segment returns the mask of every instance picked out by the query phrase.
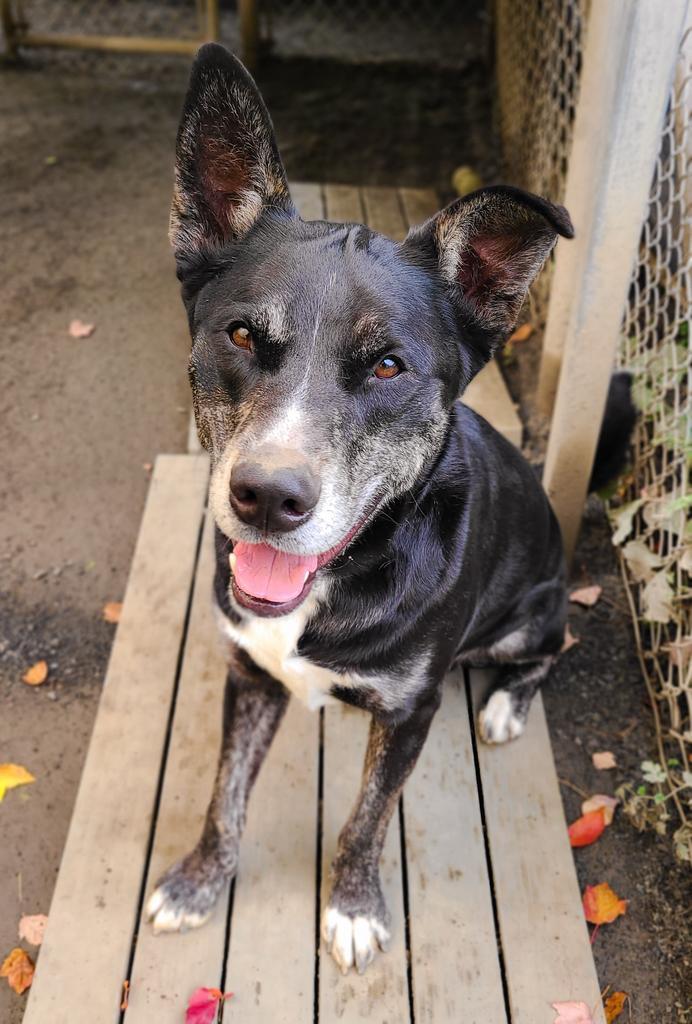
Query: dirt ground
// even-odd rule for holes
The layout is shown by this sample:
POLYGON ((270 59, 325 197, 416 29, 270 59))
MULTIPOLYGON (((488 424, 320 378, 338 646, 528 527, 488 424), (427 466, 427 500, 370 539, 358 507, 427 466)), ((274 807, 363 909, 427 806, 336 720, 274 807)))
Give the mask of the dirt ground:
MULTIPOLYGON (((26 764, 40 783, 11 792, 0 807, 0 955, 14 946, 20 914, 47 912, 109 652, 113 628, 100 620, 103 603, 122 598, 147 487, 148 465, 159 451, 184 451, 189 407, 185 370, 187 338, 166 238, 173 147, 184 73, 174 69, 160 75, 151 61, 132 62, 127 74, 103 76, 83 65, 34 59, 28 69, 0 69, 0 246, 8 255, 0 281, 3 375, 0 409, 2 472, 0 480, 0 760, 26 764), (50 682, 33 690, 19 681, 24 668, 40 657, 50 661, 50 682), (97 325, 89 339, 71 339, 66 328, 74 316, 97 325)), ((309 61, 269 61, 260 76, 290 173, 296 179, 447 187, 456 164, 472 163, 487 181, 497 176, 488 73, 480 59, 455 72, 380 66, 354 68, 309 61)), ((624 602, 603 518, 595 511, 586 522, 577 562, 583 577, 603 585, 606 597, 592 611, 574 611, 573 629, 582 642, 563 659, 545 695, 560 776, 586 791, 612 791, 618 783, 636 777, 638 763, 653 753, 652 735, 624 602), (605 778, 591 768, 589 753, 602 748, 614 750, 620 767, 605 778), (634 720, 637 724, 623 741, 616 734, 634 720)), ((581 884, 607 881, 631 903, 628 916, 601 932, 594 947, 601 982, 631 992, 634 1024, 681 1024, 692 1001, 689 936, 684 913, 689 904, 688 876, 673 862, 667 842, 638 834, 620 816, 599 845, 576 853, 581 884)), ((19 1024, 25 1001, 1 984, 0 1020, 19 1024)), ((563 790, 569 819, 577 816, 579 799, 568 785, 563 790)))

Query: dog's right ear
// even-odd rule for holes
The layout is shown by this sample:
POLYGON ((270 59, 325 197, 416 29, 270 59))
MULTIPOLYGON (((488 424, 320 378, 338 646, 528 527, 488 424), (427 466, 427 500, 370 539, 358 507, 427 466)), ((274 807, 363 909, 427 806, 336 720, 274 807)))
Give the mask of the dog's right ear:
POLYGON ((255 83, 241 63, 220 45, 208 44, 200 49, 193 66, 177 138, 174 197, 171 212, 170 237, 179 265, 224 242, 241 238, 248 232, 265 208, 270 207, 295 215, 271 120, 255 83))

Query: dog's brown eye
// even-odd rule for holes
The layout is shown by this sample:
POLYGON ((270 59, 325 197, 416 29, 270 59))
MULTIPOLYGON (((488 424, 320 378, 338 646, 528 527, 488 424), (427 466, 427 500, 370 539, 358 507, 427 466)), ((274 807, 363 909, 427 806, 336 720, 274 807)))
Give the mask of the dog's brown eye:
POLYGON ((250 330, 246 327, 242 325, 237 325, 229 331, 230 337, 232 342, 236 347, 247 350, 252 350, 253 339, 250 330))
POLYGON ((394 377, 401 372, 402 366, 399 360, 392 356, 385 356, 374 368, 375 376, 379 379, 389 379, 394 377))

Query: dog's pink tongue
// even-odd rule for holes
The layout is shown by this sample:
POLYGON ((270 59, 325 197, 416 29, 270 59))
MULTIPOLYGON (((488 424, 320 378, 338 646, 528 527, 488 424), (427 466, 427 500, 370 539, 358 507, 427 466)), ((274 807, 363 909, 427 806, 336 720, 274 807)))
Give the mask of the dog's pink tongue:
POLYGON ((300 594, 309 575, 317 569, 318 556, 299 556, 280 552, 265 544, 250 544, 239 542, 234 545, 235 565, 233 571, 238 586, 244 591, 254 597, 277 603, 287 602, 300 594))

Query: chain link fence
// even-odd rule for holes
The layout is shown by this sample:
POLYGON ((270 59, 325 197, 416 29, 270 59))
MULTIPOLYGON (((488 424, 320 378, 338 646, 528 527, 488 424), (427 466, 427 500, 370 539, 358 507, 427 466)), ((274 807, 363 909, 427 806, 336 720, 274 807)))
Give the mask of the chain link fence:
MULTIPOLYGON (((625 810, 637 826, 672 833, 677 857, 692 861, 692 590, 692 532, 690 528, 692 441, 689 401, 692 366, 689 337, 692 302, 691 246, 692 226, 692 28, 682 40, 679 61, 667 112, 651 194, 626 308, 618 364, 633 374, 634 399, 641 413, 635 436, 633 465, 609 507, 632 615, 636 641, 655 719, 658 743, 657 760, 642 765, 642 778, 620 790, 625 810)), ((559 203, 564 195, 589 12, 587 0, 497 0, 497 81, 500 130, 506 178, 559 203)), ((547 312, 552 267, 550 262, 532 292, 532 322, 544 323, 547 312)))
POLYGON ((400 0, 395 5, 388 0, 257 0, 262 44, 281 57, 318 57, 348 62, 393 61, 432 65, 436 68, 459 68, 474 59, 486 35, 489 13, 479 18, 478 3, 473 0, 400 0))
POLYGON ((157 55, 161 58, 191 57, 204 40, 218 37, 218 0, 0 0, 0 7, 6 47, 10 53, 42 52, 44 61, 49 59, 88 71, 130 70, 136 55, 157 55))
MULTIPOLYGON (((506 180, 559 203, 563 200, 578 95, 589 0, 496 0, 496 65, 499 125, 504 161, 504 176, 506 180)), ((531 291, 531 316, 534 324, 545 324, 553 263, 551 258, 531 291)))
POLYGON ((633 470, 623 487, 622 505, 612 510, 615 533, 633 615, 642 668, 651 697, 659 739, 659 764, 647 767, 642 785, 625 790, 626 808, 641 827, 648 825, 665 832, 669 820, 679 818, 674 839, 678 857, 692 861, 692 600, 692 536, 690 475, 692 468, 692 421, 690 417, 692 283, 692 24, 683 38, 651 190, 648 216, 644 223, 625 316, 619 363, 634 374, 634 399, 641 412, 636 432, 633 470))

